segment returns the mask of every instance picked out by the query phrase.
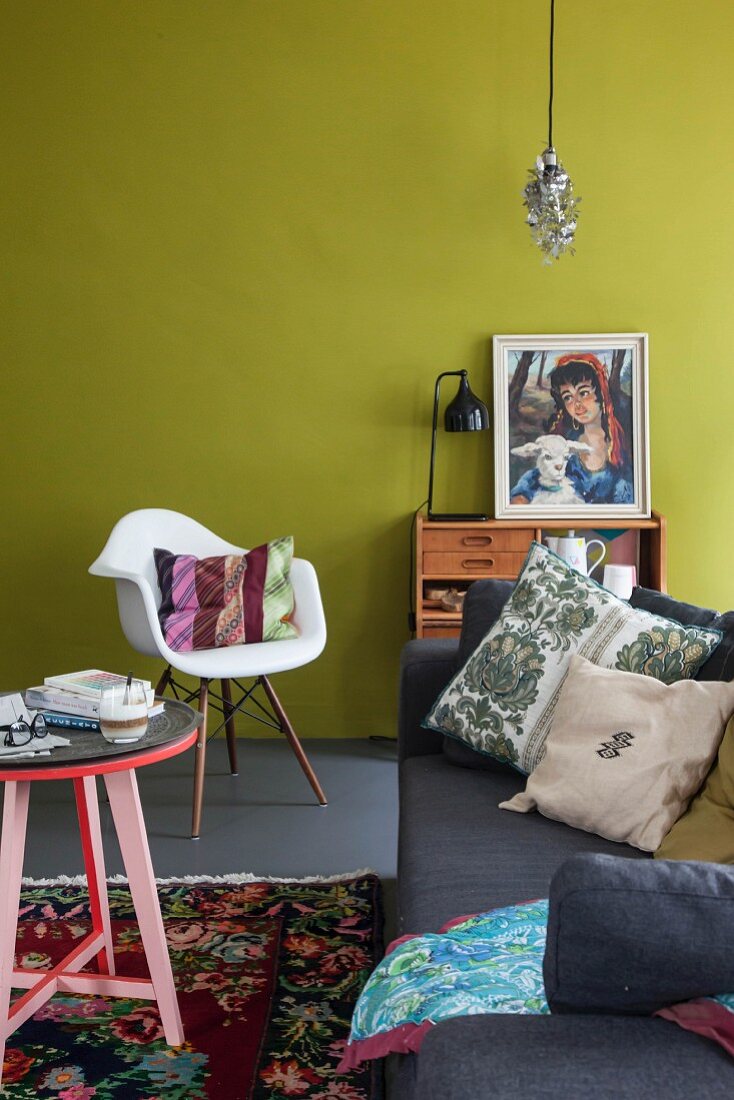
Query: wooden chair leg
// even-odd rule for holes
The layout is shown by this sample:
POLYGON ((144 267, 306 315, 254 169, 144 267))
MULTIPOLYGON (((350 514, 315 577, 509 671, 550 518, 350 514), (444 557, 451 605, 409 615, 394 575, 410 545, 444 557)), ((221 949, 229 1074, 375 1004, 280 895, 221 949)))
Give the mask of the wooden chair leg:
POLYGON ((162 696, 164 693, 168 684, 172 677, 171 667, 169 664, 162 674, 155 689, 155 696, 162 696))
POLYGON ((321 805, 327 805, 327 800, 314 771, 292 726, 285 711, 282 706, 267 677, 261 676, 260 681, 284 733, 321 805))
POLYGON ((238 775, 235 720, 232 714, 232 705, 230 683, 229 679, 221 679, 221 685, 222 695, 225 714, 225 721, 227 744, 231 775, 238 775))
POLYGON ((192 839, 200 837, 200 827, 202 811, 205 770, 208 699, 209 681, 202 678, 200 682, 198 708, 202 715, 202 719, 199 729, 195 752, 194 788, 192 826, 192 839))

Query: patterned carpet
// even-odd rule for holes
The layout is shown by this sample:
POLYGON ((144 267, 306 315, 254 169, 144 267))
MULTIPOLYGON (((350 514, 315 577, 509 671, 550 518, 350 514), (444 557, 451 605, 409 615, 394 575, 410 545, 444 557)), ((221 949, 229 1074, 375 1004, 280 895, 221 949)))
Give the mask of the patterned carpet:
MULTIPOLYGON (((157 1007, 151 1002, 58 994, 8 1040, 2 1083, 9 1100, 37 1097, 64 1100, 256 1100, 296 1097, 300 1100, 377 1100, 381 1096, 380 1067, 370 1066, 341 1077, 336 1074, 356 997, 382 951, 380 885, 375 875, 361 874, 336 881, 245 881, 250 877, 166 882, 158 887, 186 1037, 183 1048, 170 1049, 163 1039, 157 1007)), ((25 885, 21 900, 17 965, 48 968, 89 931, 86 888, 78 885, 25 885)), ((109 885, 116 963, 119 974, 148 974, 129 893, 123 882, 109 885)))

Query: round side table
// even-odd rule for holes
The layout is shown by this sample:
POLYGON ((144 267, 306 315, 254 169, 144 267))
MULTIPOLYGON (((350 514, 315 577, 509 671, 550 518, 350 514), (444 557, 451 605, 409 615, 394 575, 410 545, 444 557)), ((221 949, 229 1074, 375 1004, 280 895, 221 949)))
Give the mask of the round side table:
POLYGON ((0 1084, 6 1039, 57 992, 132 997, 157 1001, 166 1040, 173 1047, 185 1042, 136 779, 136 769, 178 755, 193 746, 203 716, 179 701, 166 700, 164 713, 150 721, 146 735, 133 745, 109 744, 100 733, 72 731, 70 746, 54 748, 50 755, 34 759, 0 760, 0 779, 5 785, 0 858, 0 1084), (32 781, 73 780, 90 902, 92 930, 64 959, 50 970, 13 968, 30 788, 32 781), (116 976, 95 776, 103 776, 151 979, 116 976), (81 972, 95 958, 98 972, 81 972), (11 1005, 11 989, 25 990, 11 1005))

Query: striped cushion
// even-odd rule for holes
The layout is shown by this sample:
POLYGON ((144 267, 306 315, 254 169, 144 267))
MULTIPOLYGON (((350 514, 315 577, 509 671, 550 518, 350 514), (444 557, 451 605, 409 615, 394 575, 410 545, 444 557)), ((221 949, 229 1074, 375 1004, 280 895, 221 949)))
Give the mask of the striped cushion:
POLYGON ((293 538, 287 535, 245 553, 199 559, 189 554, 176 554, 164 549, 154 549, 154 555, 162 601, 159 610, 159 619, 167 645, 174 651, 188 651, 297 637, 296 628, 286 620, 293 613, 294 597, 289 575, 293 552, 293 538))

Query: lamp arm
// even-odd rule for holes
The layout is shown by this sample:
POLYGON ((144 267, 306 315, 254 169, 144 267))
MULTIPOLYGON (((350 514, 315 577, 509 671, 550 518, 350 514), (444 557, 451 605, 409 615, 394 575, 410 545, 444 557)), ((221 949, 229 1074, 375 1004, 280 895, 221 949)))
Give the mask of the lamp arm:
POLYGON ((437 440, 437 432, 440 394, 440 384, 442 379, 448 376, 467 376, 468 372, 464 369, 459 371, 447 371, 443 372, 437 377, 435 385, 434 403, 429 475, 428 502, 428 516, 430 519, 432 512, 432 499, 434 480, 435 456, 437 440))

